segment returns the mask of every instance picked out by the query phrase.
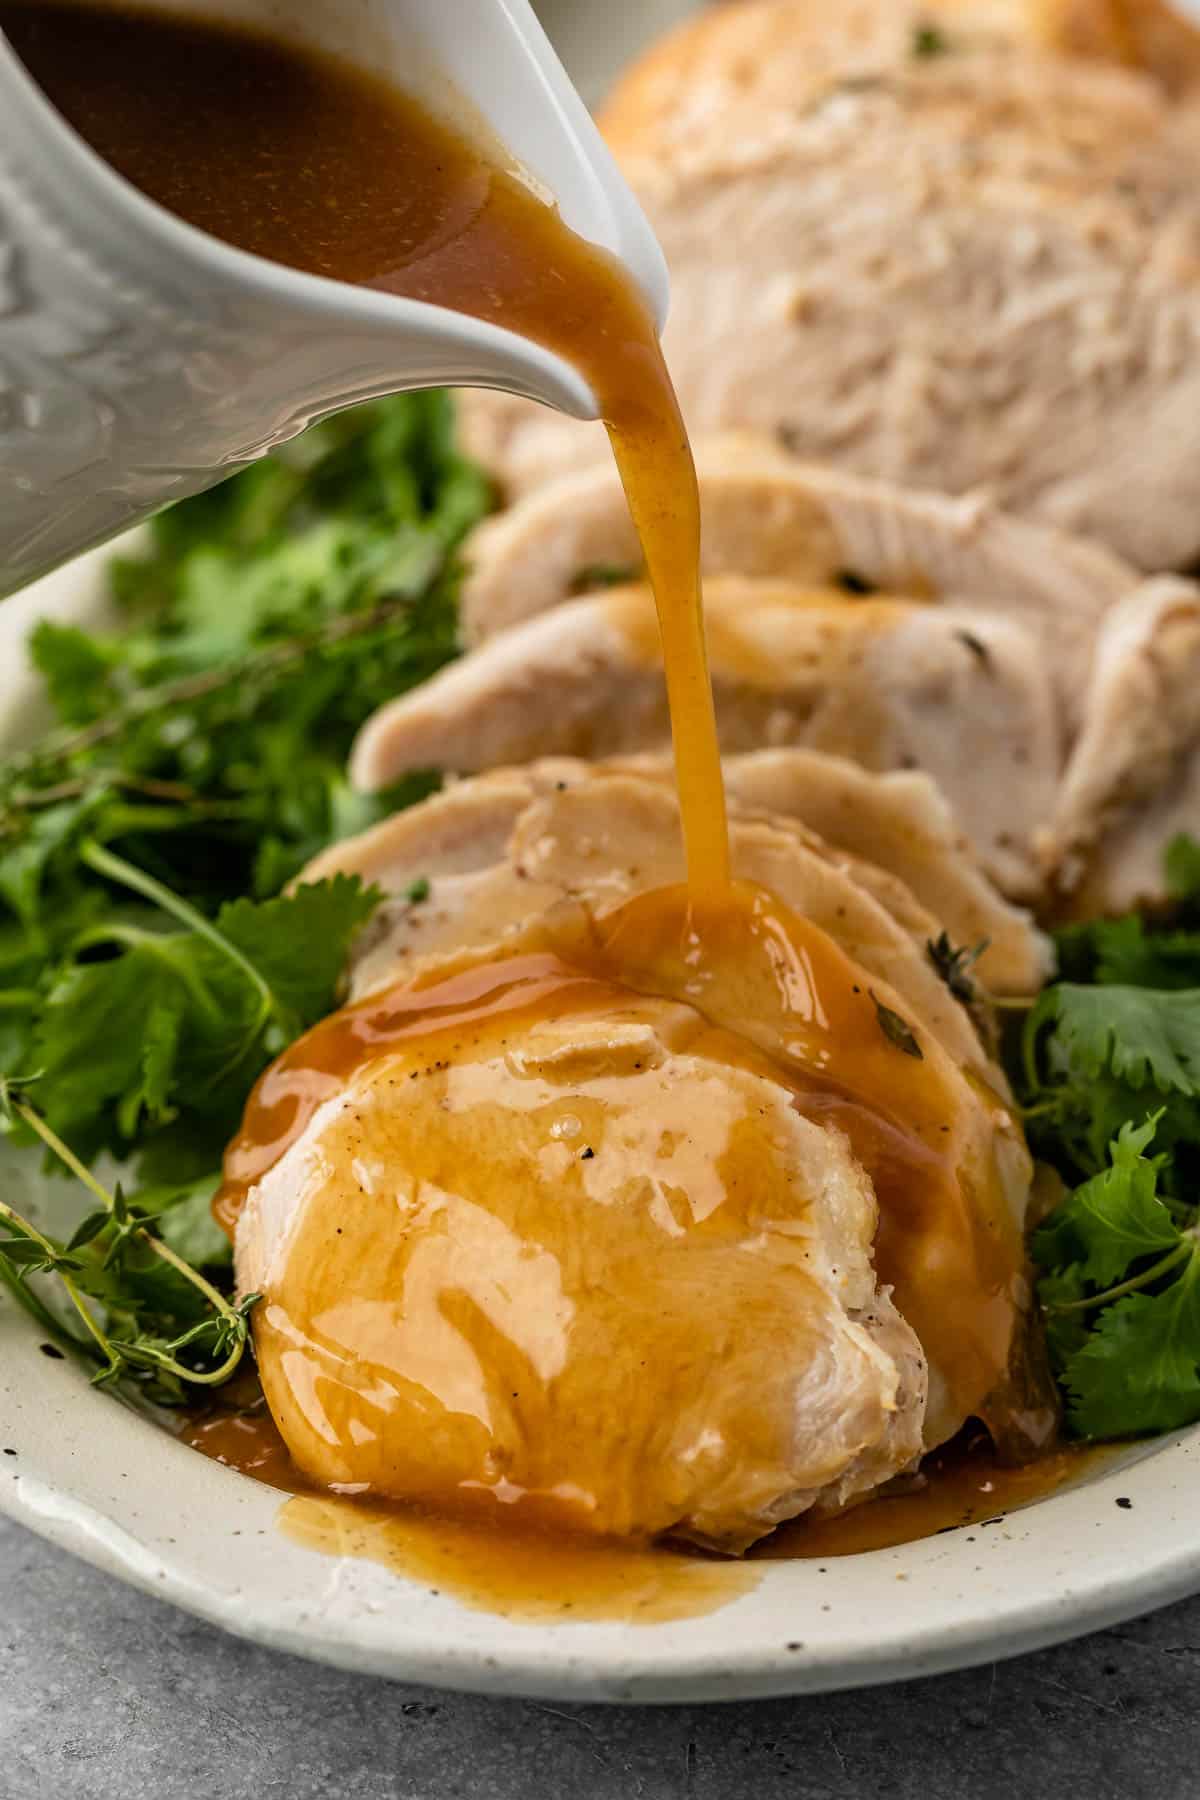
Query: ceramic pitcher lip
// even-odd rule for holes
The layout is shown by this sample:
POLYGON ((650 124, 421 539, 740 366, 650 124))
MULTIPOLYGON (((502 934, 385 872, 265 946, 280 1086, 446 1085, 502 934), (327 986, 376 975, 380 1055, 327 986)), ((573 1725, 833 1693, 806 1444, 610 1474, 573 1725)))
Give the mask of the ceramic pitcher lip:
MULTIPOLYGON (((524 338, 455 311, 299 272, 224 244, 167 212, 121 177, 64 121, 0 35, 0 597, 235 469, 344 405, 406 389, 441 385, 501 387, 589 419, 598 411, 589 387, 567 363, 524 338)), ((626 262, 661 324, 667 295, 665 264, 648 224, 524 0, 360 0, 388 38, 393 65, 423 43, 441 95, 457 81, 467 106, 559 202, 566 223, 626 262)), ((245 0, 251 18, 268 0, 245 0)))
POLYGON ((586 381, 565 361, 515 333, 446 308, 300 271, 231 245, 195 227, 152 200, 98 155, 60 114, 29 75, 0 32, 0 106, 10 82, 20 89, 29 115, 37 118, 41 153, 54 156, 110 215, 121 215, 130 239, 147 258, 178 258, 199 266, 210 279, 296 315, 373 328, 402 340, 422 337, 454 347, 478 373, 434 378, 425 386, 441 381, 518 389, 582 420, 597 417, 597 404, 586 381))

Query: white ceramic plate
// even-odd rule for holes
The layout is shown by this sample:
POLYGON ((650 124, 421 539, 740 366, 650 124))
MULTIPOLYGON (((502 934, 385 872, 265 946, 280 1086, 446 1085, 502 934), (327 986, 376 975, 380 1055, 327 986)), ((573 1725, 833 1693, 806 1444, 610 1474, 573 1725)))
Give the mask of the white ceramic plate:
MULTIPOLYGON (((707 1617, 660 1625, 523 1625, 469 1610, 368 1560, 338 1560, 300 1547, 277 1530, 280 1495, 201 1457, 110 1397, 95 1392, 74 1363, 45 1357, 32 1322, 0 1293, 0 1509, 85 1559, 238 1634, 331 1663, 418 1681, 515 1694, 599 1700, 696 1700, 794 1693, 910 1677, 1001 1657, 1097 1628, 1200 1588, 1200 1433, 1189 1433, 1126 1453, 1075 1487, 996 1523, 965 1528, 902 1548, 827 1562, 763 1563, 758 1587, 707 1617)), ((94 616, 105 552, 61 573, 0 608, 0 738, 26 733, 35 719, 21 644, 32 618, 94 616)), ((69 1183, 42 1184, 30 1159, 9 1155, 0 1165, 4 1193, 43 1216, 76 1202, 69 1183)))

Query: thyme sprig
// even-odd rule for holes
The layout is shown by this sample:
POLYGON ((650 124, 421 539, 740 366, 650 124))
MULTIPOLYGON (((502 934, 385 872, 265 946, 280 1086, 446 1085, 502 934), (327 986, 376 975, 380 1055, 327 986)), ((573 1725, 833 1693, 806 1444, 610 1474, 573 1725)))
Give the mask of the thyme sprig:
POLYGON ((42 1324, 55 1317, 26 1284, 35 1276, 53 1276, 59 1283, 85 1335, 67 1332, 74 1345, 100 1364, 92 1380, 98 1386, 153 1374, 175 1394, 179 1385, 218 1386, 228 1380, 240 1365, 249 1339, 249 1321, 258 1293, 233 1302, 173 1250, 153 1229, 154 1214, 126 1198, 119 1183, 109 1191, 49 1126, 28 1094, 36 1078, 21 1080, 0 1079, 0 1114, 27 1126, 100 1203, 84 1217, 66 1243, 47 1235, 8 1204, 0 1200, 0 1219, 9 1235, 0 1239, 0 1264, 6 1263, 9 1290, 35 1301, 31 1309, 42 1324), (195 1291, 204 1308, 201 1316, 170 1337, 145 1328, 126 1331, 111 1326, 103 1303, 109 1300, 112 1317, 122 1318, 122 1310, 110 1303, 135 1247, 158 1259, 195 1291), (201 1360, 182 1360, 184 1350, 201 1360))

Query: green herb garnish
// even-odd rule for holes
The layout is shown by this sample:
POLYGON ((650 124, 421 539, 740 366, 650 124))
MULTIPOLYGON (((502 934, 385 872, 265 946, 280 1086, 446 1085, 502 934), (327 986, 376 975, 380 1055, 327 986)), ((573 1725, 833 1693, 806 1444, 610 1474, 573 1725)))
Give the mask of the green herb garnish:
POLYGON ((878 585, 867 577, 850 568, 843 568, 834 574, 833 583, 845 592, 855 596, 869 596, 878 592, 878 585))
MULTIPOLYGON (((1016 1076, 1026 1107, 1028 1133, 1036 1151, 1055 1166, 1074 1189, 1036 1233, 1032 1243, 1053 1366, 1066 1395, 1068 1423, 1082 1437, 1107 1437, 1171 1429, 1200 1419, 1200 1060, 1200 935, 1174 919, 1159 926, 1132 916, 1071 928, 1060 935, 1060 957, 1073 979, 1049 987, 1027 1015, 1016 1076)), ((1178 840, 1170 852, 1177 874, 1198 851, 1190 840, 1178 840)), ((1175 885, 1184 902, 1195 901, 1195 882, 1179 878, 1175 885)))
POLYGON ((926 953, 934 968, 953 996, 969 1008, 978 998, 976 983, 971 973, 972 968, 989 947, 990 940, 984 939, 971 948, 954 946, 944 929, 936 940, 927 940, 926 953))
POLYGON ((879 1025, 886 1039, 907 1055, 923 1061, 923 1052, 912 1028, 902 1016, 879 1000, 871 990, 870 997, 874 1004, 879 1025))
POLYGON ((931 23, 917 23, 913 28, 910 43, 910 51, 913 58, 918 60, 934 58, 948 53, 950 46, 946 33, 939 27, 931 23))

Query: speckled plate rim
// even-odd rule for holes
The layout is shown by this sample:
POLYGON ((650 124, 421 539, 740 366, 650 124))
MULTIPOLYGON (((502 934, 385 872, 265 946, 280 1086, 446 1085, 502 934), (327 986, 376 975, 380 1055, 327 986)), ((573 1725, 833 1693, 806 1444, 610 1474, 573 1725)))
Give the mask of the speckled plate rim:
POLYGON ((710 1615, 663 1625, 590 1624, 525 1625, 473 1610, 367 1560, 332 1557, 302 1548, 278 1529, 281 1495, 203 1459, 145 1418, 91 1389, 75 1364, 40 1356, 35 1330, 4 1300, 0 1318, 0 1510, 85 1560, 238 1636, 339 1667, 414 1682, 512 1696, 627 1703, 730 1700, 824 1691, 923 1676, 1018 1654, 1117 1622, 1200 1588, 1200 1542, 1191 1518, 1200 1488, 1200 1432, 1126 1452, 1073 1487, 1018 1513, 900 1548, 820 1563, 763 1563, 759 1585, 710 1615))
MULTIPOLYGON (((88 1562, 246 1639, 342 1667, 412 1681, 498 1694, 616 1702, 704 1701, 805 1693, 918 1677, 1017 1654, 1103 1627, 1200 1589, 1200 1429, 1129 1449, 1087 1470, 1078 1484, 1020 1512, 900 1548, 827 1562, 763 1563, 758 1586, 708 1616, 653 1626, 588 1623, 525 1625, 473 1610, 370 1562, 307 1551, 278 1530, 281 1495, 196 1455, 147 1418, 91 1388, 80 1367, 42 1355, 34 1323, 0 1291, 0 1510, 88 1562)), ((22 644, 33 619, 95 616, 105 553, 100 551, 0 607, 0 740, 13 741, 36 723, 22 644)), ((30 1160, 0 1151, 0 1191, 35 1212, 63 1202, 66 1183, 47 1189, 30 1160)))

